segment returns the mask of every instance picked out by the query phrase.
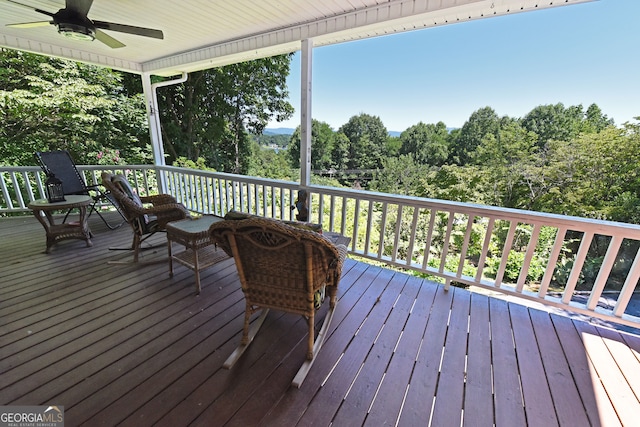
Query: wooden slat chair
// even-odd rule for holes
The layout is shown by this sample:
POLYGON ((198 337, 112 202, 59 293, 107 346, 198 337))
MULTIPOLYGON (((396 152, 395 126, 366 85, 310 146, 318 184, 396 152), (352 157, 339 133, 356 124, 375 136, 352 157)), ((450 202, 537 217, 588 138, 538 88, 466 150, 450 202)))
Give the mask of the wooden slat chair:
POLYGON ((241 220, 226 220, 212 224, 209 230, 212 240, 235 260, 246 303, 242 342, 225 363, 225 368, 231 368, 244 352, 255 336, 271 308, 304 316, 308 324, 308 347, 306 360, 293 380, 293 386, 300 387, 323 343, 332 318, 337 301, 337 288, 347 251, 345 245, 335 245, 325 237, 313 231, 285 224, 276 220, 254 217, 241 220), (316 339, 314 325, 315 312, 314 297, 324 289, 328 292, 330 307, 316 339), (261 317, 250 327, 251 315, 262 309, 261 317))
MULTIPOLYGON (((122 175, 115 175, 104 171, 101 175, 103 185, 108 189, 118 202, 127 222, 133 230, 133 243, 129 249, 134 251, 133 262, 139 262, 139 253, 143 242, 157 232, 166 231, 167 222, 184 219, 190 216, 188 211, 182 204, 178 203, 174 197, 168 194, 162 194, 150 196, 140 196, 134 192, 126 178, 122 175)), ((115 260, 110 263, 120 263, 115 260)))

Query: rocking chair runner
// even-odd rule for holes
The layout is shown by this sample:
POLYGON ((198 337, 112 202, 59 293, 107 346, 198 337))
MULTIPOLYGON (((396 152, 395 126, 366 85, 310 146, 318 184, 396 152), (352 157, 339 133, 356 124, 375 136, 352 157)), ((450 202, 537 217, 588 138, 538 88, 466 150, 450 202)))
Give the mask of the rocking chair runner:
POLYGON ((133 241, 130 250, 134 251, 133 263, 137 263, 139 259, 139 253, 143 242, 157 232, 164 232, 168 222, 184 219, 190 216, 185 207, 177 202, 173 196, 166 194, 140 197, 134 192, 126 178, 122 175, 115 175, 104 171, 101 176, 103 184, 117 200, 126 219, 133 231, 133 241))
POLYGON ((307 320, 309 330, 307 358, 293 381, 293 386, 300 387, 324 341, 337 301, 337 288, 347 251, 345 245, 335 245, 325 237, 315 232, 294 227, 275 220, 255 218, 221 221, 211 225, 209 230, 212 240, 228 254, 234 258, 246 301, 245 318, 241 344, 225 362, 225 368, 231 368, 251 343, 271 308, 304 316, 307 320), (330 299, 330 307, 317 338, 315 338, 314 323, 315 312, 314 295, 325 286, 330 299), (260 317, 250 329, 250 316, 258 310, 263 310, 260 317))
MULTIPOLYGON (((95 211, 105 224, 109 228, 113 230, 121 226, 126 221, 118 203, 112 195, 107 191, 102 191, 98 185, 87 185, 82 175, 78 170, 69 152, 65 150, 56 150, 58 151, 40 152, 34 153, 34 157, 41 168, 45 173, 53 173, 57 178, 61 180, 64 195, 90 195, 94 201, 89 209, 89 216, 95 211), (96 204, 105 202, 113 205, 122 217, 122 221, 114 225, 110 224, 97 208, 96 204)), ((68 212, 63 221, 67 218, 68 212)))

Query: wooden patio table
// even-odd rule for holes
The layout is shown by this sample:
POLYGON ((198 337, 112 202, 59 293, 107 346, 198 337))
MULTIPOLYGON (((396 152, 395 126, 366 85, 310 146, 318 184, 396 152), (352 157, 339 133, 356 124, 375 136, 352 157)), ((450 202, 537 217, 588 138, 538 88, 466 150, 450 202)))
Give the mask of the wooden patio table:
POLYGON ((201 293, 200 275, 200 271, 212 266, 221 261, 229 257, 222 249, 217 249, 213 242, 209 236, 209 226, 215 222, 222 221, 224 218, 213 215, 205 215, 196 219, 185 219, 168 223, 166 227, 169 262, 169 269, 170 277, 173 277, 173 262, 174 260, 191 269, 195 272, 195 281, 197 294, 201 293), (172 242, 178 243, 184 246, 185 250, 176 254, 172 250, 172 242))
POLYGON ((46 232, 46 248, 45 253, 50 253, 51 246, 60 240, 71 239, 76 239, 85 240, 88 247, 92 246, 90 230, 88 226, 86 212, 88 207, 94 201, 89 195, 65 195, 65 201, 59 202, 50 202, 46 199, 39 199, 29 203, 28 207, 33 211, 35 217, 43 226, 46 232), (55 211, 74 209, 79 208, 79 220, 75 222, 57 224, 52 214, 55 211))

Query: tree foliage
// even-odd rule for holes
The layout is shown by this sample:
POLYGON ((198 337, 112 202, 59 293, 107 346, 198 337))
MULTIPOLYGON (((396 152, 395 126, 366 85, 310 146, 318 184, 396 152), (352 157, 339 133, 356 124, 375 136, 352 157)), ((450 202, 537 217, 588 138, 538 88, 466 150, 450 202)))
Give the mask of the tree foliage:
POLYGON ((436 124, 426 124, 421 122, 413 126, 402 132, 399 139, 401 144, 399 153, 405 155, 412 154, 417 162, 421 164, 437 166, 444 164, 448 157, 448 131, 443 121, 436 124))
MULTIPOLYGON (((334 162, 332 155, 336 147, 336 139, 337 135, 326 122, 321 122, 316 120, 312 120, 311 135, 311 168, 315 170, 328 170, 337 166, 334 162)), ((291 137, 289 148, 289 155, 291 163, 294 168, 300 168, 301 129, 299 125, 295 130, 291 137)))
POLYGON ((497 136, 500 127, 499 118, 495 111, 489 107, 484 107, 472 113, 468 120, 464 124, 460 130, 456 135, 456 139, 452 141, 452 145, 450 149, 451 158, 451 162, 460 165, 468 164, 470 162, 474 152, 488 134, 497 136))
POLYGON ((0 49, 0 79, 2 83, 0 93, 0 154, 5 164, 27 165, 33 163, 32 152, 62 149, 69 150, 77 163, 91 163, 106 162, 105 153, 118 153, 116 161, 123 155, 140 164, 151 155, 144 152, 149 140, 143 96, 127 96, 123 91, 122 74, 107 69, 10 50, 0 49))
POLYGON ((191 73, 185 83, 165 87, 158 90, 160 113, 165 149, 170 159, 182 156, 193 159, 203 156, 211 166, 220 171, 239 173, 248 172, 251 152, 249 133, 261 134, 268 122, 273 119, 280 121, 288 119, 293 114, 293 108, 287 100, 286 78, 289 72, 291 54, 272 57, 191 73))
POLYGON ((379 117, 366 114, 362 114, 351 117, 338 131, 344 134, 348 140, 349 144, 346 159, 346 169, 375 169, 381 167, 383 158, 386 154, 387 141, 389 137, 388 132, 386 128, 379 117))
MULTIPOLYGON (((362 113, 352 117, 336 131, 324 122, 312 120, 312 169, 344 171, 370 168, 376 171, 369 188, 380 191, 606 219, 640 223, 640 125, 631 122, 617 128, 596 104, 568 106, 559 103, 537 106, 521 118, 501 117, 488 105, 472 113, 461 129, 448 130, 444 123, 420 123, 406 129, 399 137, 390 137, 380 117, 362 113)), ((150 157, 146 114, 138 76, 17 51, 0 49, 0 154, 5 165, 33 165, 32 152, 67 148, 79 164, 145 163, 150 157)), ((222 171, 247 173, 288 180, 299 165, 300 137, 298 128, 289 141, 279 141, 277 150, 261 149, 251 134, 259 135, 269 121, 290 118, 293 109, 287 100, 286 80, 291 56, 285 55, 190 74, 186 84, 159 89, 161 122, 168 162, 222 171)))

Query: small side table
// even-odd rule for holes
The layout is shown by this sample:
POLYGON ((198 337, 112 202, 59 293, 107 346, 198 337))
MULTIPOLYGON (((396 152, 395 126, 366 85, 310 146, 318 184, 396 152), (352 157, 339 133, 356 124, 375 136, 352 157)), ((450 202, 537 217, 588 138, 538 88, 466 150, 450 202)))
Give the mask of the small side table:
POLYGON ((40 199, 29 203, 28 207, 33 211, 34 215, 43 226, 46 232, 46 249, 45 253, 50 253, 50 249, 57 241, 68 239, 76 239, 85 240, 88 247, 92 246, 91 238, 91 233, 88 226, 86 211, 93 201, 91 197, 86 195, 65 195, 66 201, 51 203, 46 199, 40 199), (52 212, 60 210, 68 210, 74 208, 79 208, 79 221, 77 222, 56 224, 52 212))
POLYGON ((209 236, 208 229, 212 223, 224 220, 223 218, 211 215, 206 215, 196 219, 185 219, 168 223, 166 227, 169 262, 169 269, 170 277, 173 277, 173 262, 174 260, 182 264, 191 269, 195 272, 195 281, 197 294, 201 293, 200 276, 200 271, 228 258, 228 255, 221 249, 217 249, 213 242, 209 236), (172 242, 182 244, 186 249, 182 252, 175 254, 172 253, 172 242))

